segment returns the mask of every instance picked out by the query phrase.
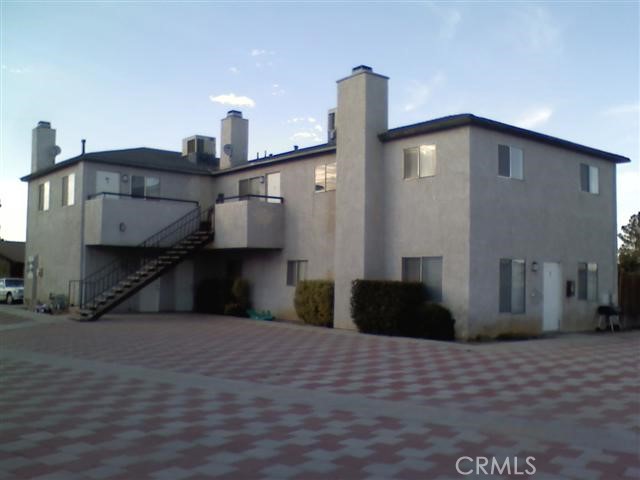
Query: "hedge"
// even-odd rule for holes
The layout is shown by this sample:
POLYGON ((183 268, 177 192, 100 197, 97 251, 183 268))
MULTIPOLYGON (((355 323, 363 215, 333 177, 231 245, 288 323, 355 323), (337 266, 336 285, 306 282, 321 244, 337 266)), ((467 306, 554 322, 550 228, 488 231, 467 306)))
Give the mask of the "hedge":
POLYGON ((305 280, 299 282, 296 287, 294 299, 294 305, 298 317, 306 323, 319 326, 333 327, 334 284, 332 281, 324 280, 305 280))
POLYGON ((455 338, 454 320, 449 310, 443 306, 435 303, 425 302, 426 297, 424 285, 418 282, 384 281, 368 280, 355 280, 352 285, 351 314, 359 330, 364 333, 394 335, 445 340, 451 340, 455 338))
POLYGON ((352 284, 351 311, 352 318, 360 331, 366 333, 397 335, 403 334, 406 329, 404 324, 415 316, 418 308, 425 300, 424 284, 417 282, 386 281, 368 280, 355 280, 352 284))

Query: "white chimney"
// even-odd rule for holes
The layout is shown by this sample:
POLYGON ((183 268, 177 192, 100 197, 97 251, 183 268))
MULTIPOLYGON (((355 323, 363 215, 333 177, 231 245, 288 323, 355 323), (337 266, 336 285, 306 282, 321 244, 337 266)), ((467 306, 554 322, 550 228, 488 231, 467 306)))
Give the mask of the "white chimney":
POLYGON ((53 166, 55 162, 55 158, 62 150, 55 144, 56 130, 51 128, 50 122, 40 121, 37 126, 32 131, 32 152, 31 173, 53 166))
POLYGON ((248 120, 243 118, 241 112, 236 110, 230 110, 225 118, 221 122, 221 141, 220 164, 220 169, 224 169, 243 164, 248 161, 248 120))

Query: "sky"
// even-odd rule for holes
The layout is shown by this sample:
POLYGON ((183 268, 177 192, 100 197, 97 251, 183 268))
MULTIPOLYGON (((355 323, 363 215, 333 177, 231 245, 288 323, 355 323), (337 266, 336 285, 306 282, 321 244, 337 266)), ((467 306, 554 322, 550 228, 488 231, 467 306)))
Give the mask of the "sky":
POLYGON ((87 139, 87 152, 144 146, 179 151, 182 138, 196 134, 219 137, 220 121, 229 109, 240 109, 249 121, 249 158, 326 142, 326 111, 336 105, 336 80, 348 76, 353 66, 364 64, 389 77, 389 128, 459 113, 471 113, 629 157, 633 162, 618 167, 618 227, 640 210, 640 15, 638 2, 331 2, 104 2, 0 1, 0 238, 24 241, 26 233, 26 185, 18 179, 30 172, 31 131, 40 120, 51 121, 62 151, 57 162, 79 155, 82 137, 87 139))

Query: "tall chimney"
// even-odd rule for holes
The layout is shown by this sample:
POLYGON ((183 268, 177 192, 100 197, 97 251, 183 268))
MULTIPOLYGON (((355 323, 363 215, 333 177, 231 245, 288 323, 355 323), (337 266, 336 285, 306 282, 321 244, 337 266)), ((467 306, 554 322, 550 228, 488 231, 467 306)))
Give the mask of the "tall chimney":
POLYGON ((32 152, 31 173, 38 171, 54 165, 56 156, 61 152, 60 147, 55 145, 56 130, 51 128, 50 122, 44 121, 40 121, 36 127, 32 130, 32 152))
POLYGON ((353 69, 351 75, 337 82, 336 150, 337 172, 336 205, 340 205, 335 214, 335 256, 334 273, 335 283, 334 316, 336 328, 355 329, 350 312, 350 298, 351 284, 354 279, 368 279, 383 278, 384 273, 382 236, 384 217, 382 200, 384 196, 382 146, 377 136, 387 130, 388 96, 388 78, 373 72, 372 68, 362 65, 353 69))
POLYGON ((226 117, 221 122, 221 142, 220 169, 224 169, 243 164, 248 161, 248 120, 243 118, 241 112, 236 110, 229 110, 226 117))

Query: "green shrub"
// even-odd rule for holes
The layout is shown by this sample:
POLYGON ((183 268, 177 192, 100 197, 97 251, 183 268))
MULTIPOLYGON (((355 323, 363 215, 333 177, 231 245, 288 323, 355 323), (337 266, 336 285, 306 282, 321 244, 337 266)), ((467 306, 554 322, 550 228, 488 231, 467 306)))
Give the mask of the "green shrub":
POLYGON ((333 323, 334 285, 333 281, 323 280, 305 280, 298 283, 296 287, 294 299, 294 304, 297 315, 301 319, 306 323, 319 326, 332 327, 333 323))
POLYGON ((351 314, 360 332, 368 333, 394 335, 403 335, 408 329, 405 325, 415 319, 418 308, 423 302, 425 297, 424 284, 417 282, 385 281, 366 280, 355 280, 352 285, 351 314))
POLYGON ((250 307, 250 288, 248 282, 238 277, 233 283, 230 289, 230 297, 224 308, 223 315, 228 315, 246 317, 248 316, 247 311, 250 307))
POLYGON ((434 339, 441 340, 455 340, 455 321, 450 311, 440 304, 427 302, 419 306, 413 320, 403 325, 403 334, 413 337, 434 339))

